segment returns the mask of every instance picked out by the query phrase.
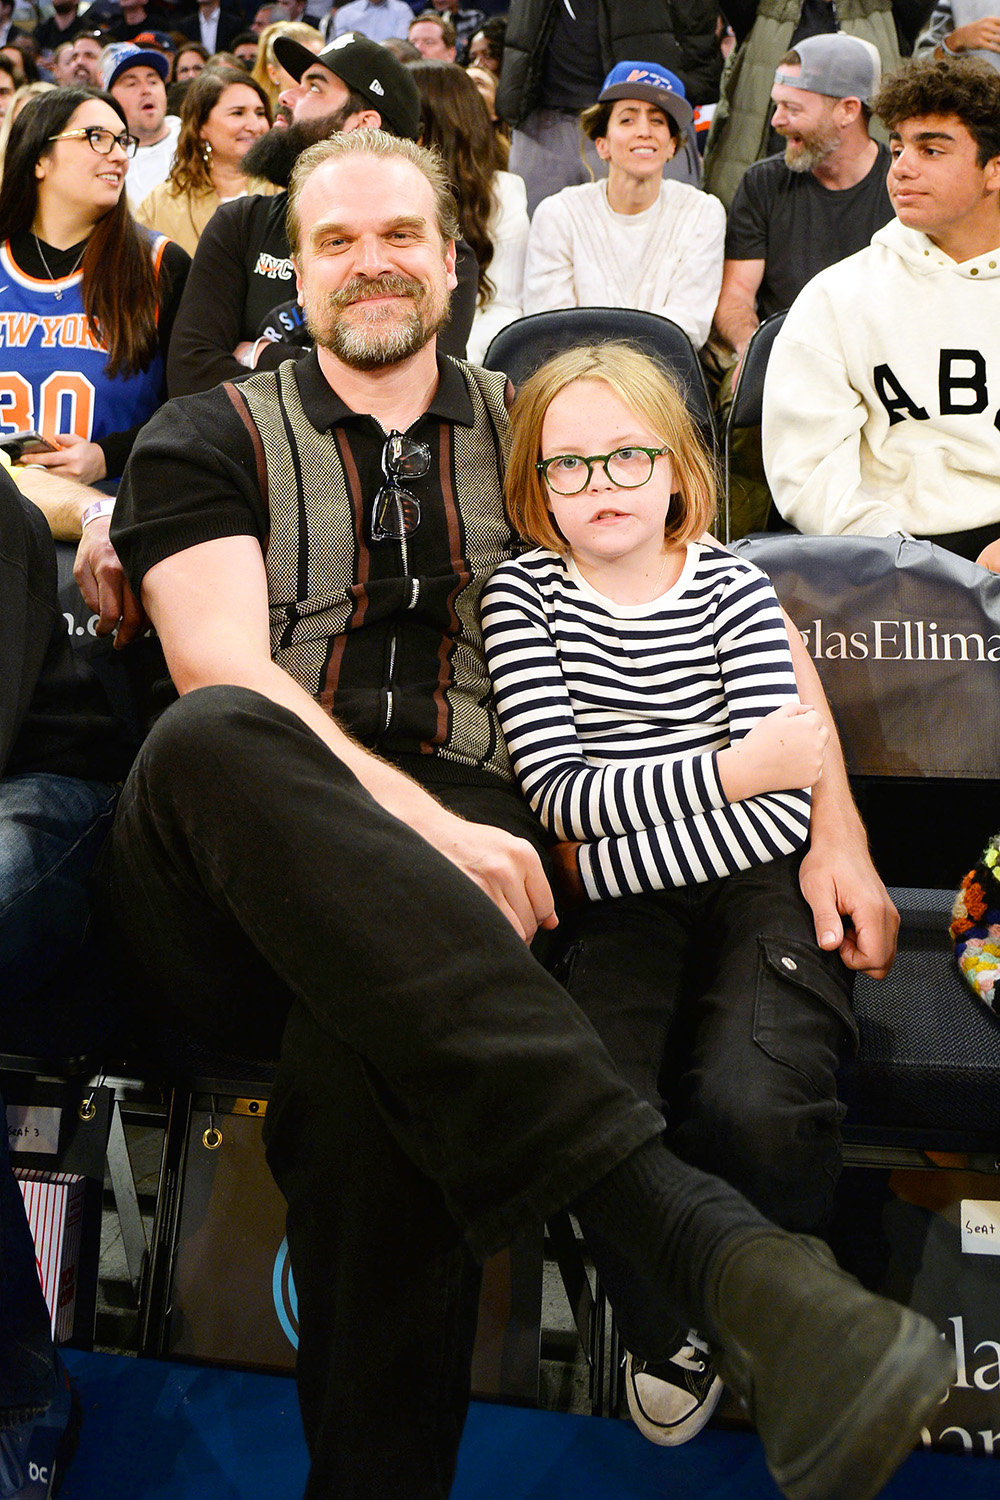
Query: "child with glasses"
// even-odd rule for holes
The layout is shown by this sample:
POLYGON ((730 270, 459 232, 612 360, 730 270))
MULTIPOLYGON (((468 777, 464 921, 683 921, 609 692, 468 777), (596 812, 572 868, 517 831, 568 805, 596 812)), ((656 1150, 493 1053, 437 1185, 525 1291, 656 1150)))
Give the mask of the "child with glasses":
MULTIPOLYGON (((798 860, 808 837, 811 784, 821 775, 828 732, 817 712, 799 703, 784 618, 767 577, 706 538, 715 505, 711 464, 677 391, 656 364, 628 346, 607 344, 558 355, 526 382, 515 403, 507 492, 511 521, 535 549, 497 569, 483 591, 482 624, 498 712, 518 779, 532 807, 556 840, 555 861, 577 902, 563 921, 565 945, 559 973, 635 1089, 666 1109, 668 1145, 682 1157, 733 1182, 761 1209, 789 1229, 816 1231, 826 1219, 839 1166, 838 1107, 834 1076, 844 1045, 854 1034, 846 969, 816 944, 811 914, 797 884, 798 860)), ((628 1348, 627 1389, 632 1416, 647 1436, 666 1445, 685 1441, 705 1425, 722 1389, 698 1332, 678 1328, 671 1348, 644 1347, 648 1319, 611 1247, 601 1246, 602 1271, 628 1348)))

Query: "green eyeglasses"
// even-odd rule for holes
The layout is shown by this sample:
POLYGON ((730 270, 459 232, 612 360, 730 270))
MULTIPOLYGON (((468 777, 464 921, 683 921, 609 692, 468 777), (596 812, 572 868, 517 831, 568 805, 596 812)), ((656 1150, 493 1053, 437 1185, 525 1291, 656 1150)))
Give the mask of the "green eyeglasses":
POLYGON ((557 455, 537 463, 535 467, 552 491, 568 497, 581 493, 590 485, 594 466, 602 463, 610 482, 622 488, 636 488, 646 483, 652 475, 655 458, 670 453, 669 447, 648 448, 629 445, 606 455, 557 455))

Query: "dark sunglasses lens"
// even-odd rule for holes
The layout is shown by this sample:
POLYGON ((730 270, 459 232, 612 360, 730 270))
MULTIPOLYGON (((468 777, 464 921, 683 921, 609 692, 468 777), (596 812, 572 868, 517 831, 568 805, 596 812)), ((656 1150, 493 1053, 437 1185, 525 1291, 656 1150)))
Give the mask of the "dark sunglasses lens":
POLYGON ((414 531, 419 524, 421 515, 419 503, 416 498, 396 485, 385 485, 376 496, 373 514, 372 537, 375 541, 386 539, 399 540, 414 531))
POLYGON ((427 473, 432 459, 427 445, 399 434, 394 434, 388 441, 386 447, 386 464, 391 473, 398 478, 417 478, 427 473))

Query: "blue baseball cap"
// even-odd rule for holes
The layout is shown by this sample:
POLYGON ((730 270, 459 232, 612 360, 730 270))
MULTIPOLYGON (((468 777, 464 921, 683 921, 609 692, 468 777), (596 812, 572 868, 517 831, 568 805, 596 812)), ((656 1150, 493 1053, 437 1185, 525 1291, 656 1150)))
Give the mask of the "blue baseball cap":
POLYGON ((109 45, 105 49, 100 62, 102 85, 105 90, 110 90, 115 81, 127 70, 136 66, 146 66, 155 70, 165 82, 170 69, 170 61, 163 53, 152 49, 144 49, 129 43, 123 42, 109 45))
POLYGON ((679 129, 683 131, 692 124, 693 110, 686 98, 684 86, 675 74, 655 63, 636 61, 623 61, 616 65, 605 78, 597 102, 602 103, 625 99, 637 99, 657 105, 674 120, 679 129))

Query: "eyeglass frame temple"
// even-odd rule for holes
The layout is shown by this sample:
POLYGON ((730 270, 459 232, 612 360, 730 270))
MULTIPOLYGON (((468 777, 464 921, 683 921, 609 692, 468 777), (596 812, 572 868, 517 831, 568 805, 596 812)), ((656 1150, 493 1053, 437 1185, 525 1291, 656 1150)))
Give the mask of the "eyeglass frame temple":
MULTIPOLYGON (((387 435, 383 451, 382 462, 383 474, 388 478, 396 479, 403 478, 421 478, 429 472, 433 461, 433 456, 429 445, 413 438, 408 438, 406 434, 394 430, 387 435), (390 445, 396 440, 410 442, 420 451, 419 457, 425 461, 425 466, 417 472, 405 475, 395 472, 388 466, 394 462, 389 456, 390 445)), ((397 467, 404 461, 400 459, 395 461, 397 467)))

